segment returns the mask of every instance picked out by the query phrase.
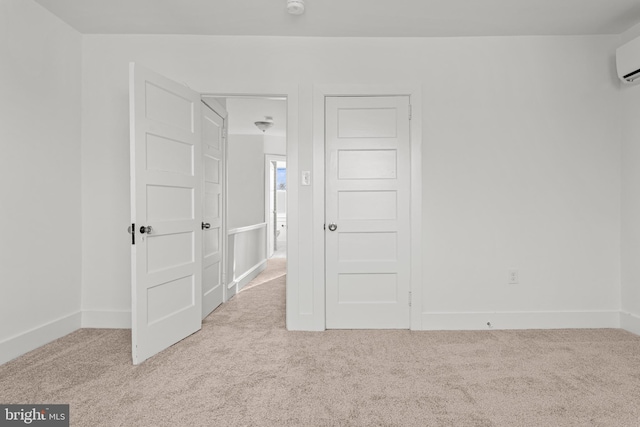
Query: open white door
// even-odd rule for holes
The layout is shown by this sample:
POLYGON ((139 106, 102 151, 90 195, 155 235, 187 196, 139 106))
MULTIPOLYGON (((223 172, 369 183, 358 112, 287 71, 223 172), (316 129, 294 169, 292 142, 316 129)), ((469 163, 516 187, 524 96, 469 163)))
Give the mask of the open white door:
POLYGON ((130 63, 130 109, 132 248, 132 355, 134 364, 138 364, 201 328, 202 296, 202 273, 201 142, 201 101, 198 93, 138 65, 130 63))
POLYGON ((274 253, 276 244, 277 226, 276 195, 276 161, 267 156, 267 161, 265 167, 265 173, 268 175, 265 177, 266 191, 266 212, 265 216, 268 221, 267 228, 267 258, 271 258, 274 253))
MULTIPOLYGON (((282 163, 286 162, 286 156, 282 155, 266 154, 265 159, 265 222, 267 222, 267 249, 266 256, 270 259, 278 248, 277 240, 282 240, 287 236, 282 236, 278 239, 278 232, 279 228, 278 223, 278 212, 286 208, 286 198, 283 204, 282 200, 278 201, 277 180, 277 173, 278 163, 282 163)), ((283 227, 281 233, 286 231, 283 227)))
POLYGON ((411 236, 410 213, 410 141, 409 98, 405 96, 385 97, 326 97, 326 247, 326 327, 340 329, 403 329, 410 327, 410 250, 411 236))
POLYGON ((203 303, 202 315, 203 319, 222 303, 224 299, 223 272, 223 246, 226 233, 224 221, 224 195, 225 159, 225 124, 227 112, 220 104, 210 98, 203 109, 203 179, 204 183, 203 202, 203 222, 202 227, 204 231, 203 241, 203 303))

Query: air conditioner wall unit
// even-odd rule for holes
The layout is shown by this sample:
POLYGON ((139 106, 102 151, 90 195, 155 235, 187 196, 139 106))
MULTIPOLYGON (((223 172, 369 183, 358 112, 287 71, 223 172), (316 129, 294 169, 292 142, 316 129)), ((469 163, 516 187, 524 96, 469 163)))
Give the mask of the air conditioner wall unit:
POLYGON ((639 37, 628 42, 617 49, 616 54, 616 61, 618 76, 625 84, 640 83, 640 37, 639 37))

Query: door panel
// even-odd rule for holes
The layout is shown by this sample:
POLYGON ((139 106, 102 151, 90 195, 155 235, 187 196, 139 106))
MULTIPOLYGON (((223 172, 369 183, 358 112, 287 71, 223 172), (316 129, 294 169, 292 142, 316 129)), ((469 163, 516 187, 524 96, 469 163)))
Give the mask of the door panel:
POLYGON ((326 230, 326 328, 410 328, 409 290, 410 286, 410 178, 409 98, 399 97, 327 97, 326 102, 326 222, 336 224, 336 231, 326 230))
POLYGON ((338 190, 338 198, 337 215, 340 220, 388 220, 397 218, 397 195, 396 191, 342 191, 338 190))
POLYGON ((395 108, 373 107, 364 107, 356 106, 352 108, 344 106, 337 111, 338 120, 336 124, 337 128, 337 136, 340 138, 395 138, 397 135, 397 112, 395 108))
POLYGON ((196 233, 192 232, 156 235, 149 234, 146 238, 147 252, 146 262, 147 272, 152 273, 158 272, 193 263, 195 259, 196 252, 194 243, 196 233))
POLYGON ((192 94, 196 93, 190 90, 185 91, 180 87, 175 87, 168 88, 164 82, 155 83, 147 80, 144 84, 144 90, 145 96, 143 100, 145 108, 144 110, 146 118, 166 126, 172 126, 176 128, 192 134, 196 134, 196 127, 194 101, 192 94))
POLYGON ((397 233, 393 232, 357 232, 345 233, 343 232, 338 235, 338 258, 343 261, 347 262, 360 261, 397 261, 397 233))
POLYGON ((219 255, 221 251, 220 242, 221 244, 220 233, 220 228, 216 228, 210 229, 204 231, 205 234, 204 239, 205 243, 204 252, 205 257, 209 257, 215 255, 219 255))
POLYGON ((338 304, 353 303, 397 303, 397 275, 392 273, 361 274, 353 273, 351 274, 340 274, 338 277, 338 284, 339 288, 338 295, 338 304))
POLYGON ((214 184, 221 184, 221 177, 220 160, 209 156, 205 156, 205 181, 214 184))
POLYGON ((147 185, 147 221, 154 222, 158 220, 165 221, 188 220, 194 219, 194 193, 193 188, 161 185, 147 185))
POLYGON ((195 289, 194 276, 190 275, 158 285, 148 289, 147 296, 149 302, 148 321, 150 326, 181 311, 186 310, 193 306, 193 302, 195 297, 195 289))
POLYGON ((188 176, 194 176, 193 162, 194 156, 193 145, 151 134, 147 134, 147 147, 146 156, 147 170, 153 171, 172 172, 188 176))
POLYGON ((396 150, 338 150, 338 165, 339 179, 396 179, 397 169, 396 150))
POLYGON ((203 291, 203 302, 202 318, 206 317, 224 301, 224 289, 222 277, 223 247, 224 230, 223 225, 223 209, 222 205, 224 186, 224 132, 226 113, 220 104, 208 100, 203 109, 203 179, 204 183, 203 204, 203 220, 209 228, 204 229, 203 237, 204 241, 204 255, 203 262, 204 268, 203 291))
POLYGON ((140 66, 131 63, 130 70, 131 189, 132 220, 135 243, 132 247, 132 357, 135 365, 141 362, 200 329, 201 325, 201 282, 202 278, 201 201, 196 195, 201 193, 200 164, 196 160, 201 158, 200 96, 189 89, 140 66), (140 227, 152 227, 143 233, 140 227))

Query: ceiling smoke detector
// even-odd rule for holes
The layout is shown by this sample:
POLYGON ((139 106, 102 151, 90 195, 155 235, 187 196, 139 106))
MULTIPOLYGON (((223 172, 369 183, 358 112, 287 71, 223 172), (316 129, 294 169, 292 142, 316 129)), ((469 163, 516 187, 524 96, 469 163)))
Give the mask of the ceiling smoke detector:
POLYGON ((289 14, 296 15, 300 15, 304 13, 305 8, 304 4, 304 0, 287 0, 287 10, 289 14))
POLYGON ((254 122, 255 126, 264 133, 267 129, 271 128, 274 124, 274 122, 272 116, 265 116, 264 120, 262 120, 254 122))

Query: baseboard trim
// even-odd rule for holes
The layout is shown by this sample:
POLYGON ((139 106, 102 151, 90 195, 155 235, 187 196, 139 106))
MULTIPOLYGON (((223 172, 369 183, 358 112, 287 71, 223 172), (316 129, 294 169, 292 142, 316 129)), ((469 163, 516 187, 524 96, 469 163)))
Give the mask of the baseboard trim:
POLYGON ((563 329, 600 328, 620 328, 620 311, 585 311, 583 312, 504 312, 446 313, 422 313, 422 330, 466 330, 511 329, 563 329))
POLYGON ((286 317, 286 329, 289 331, 325 331, 326 329, 324 323, 319 324, 317 317, 310 313, 288 313, 286 317))
POLYGON ((265 259, 258 263, 243 274, 237 278, 236 278, 234 282, 237 283, 237 287, 238 291, 239 291, 262 272, 262 271, 266 269, 267 265, 267 260, 265 259))
POLYGON ((131 311, 105 310, 82 310, 82 328, 114 329, 131 329, 131 311))
POLYGON ((622 311, 620 313, 620 318, 621 328, 627 331, 635 334, 640 336, 640 316, 628 312, 622 311))
POLYGON ((79 311, 51 321, 0 342, 0 365, 5 363, 35 349, 64 336, 81 328, 81 312, 79 311))

